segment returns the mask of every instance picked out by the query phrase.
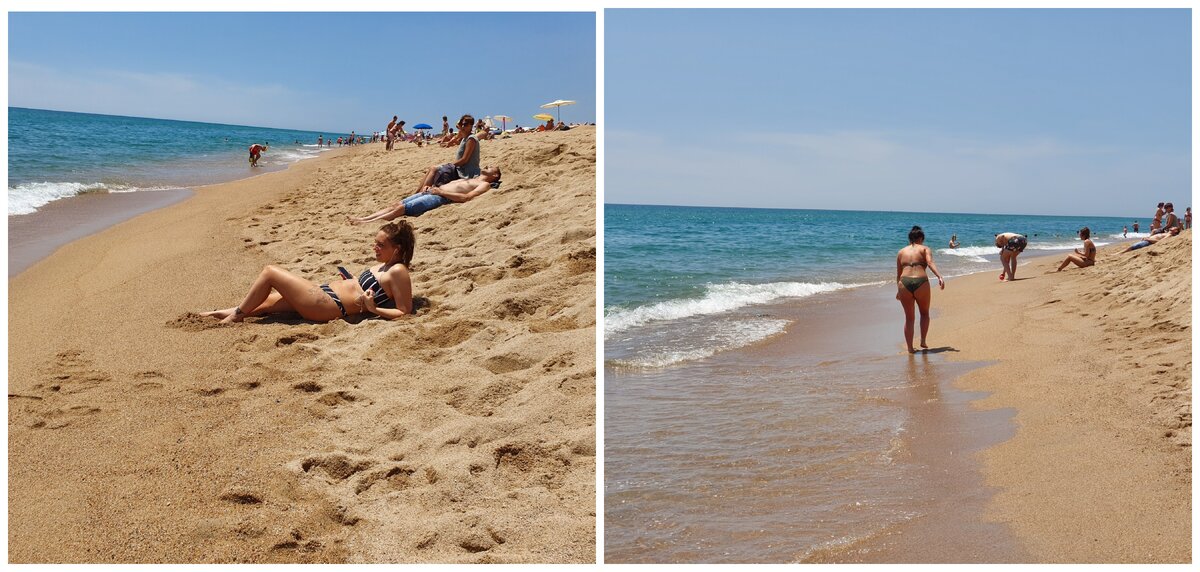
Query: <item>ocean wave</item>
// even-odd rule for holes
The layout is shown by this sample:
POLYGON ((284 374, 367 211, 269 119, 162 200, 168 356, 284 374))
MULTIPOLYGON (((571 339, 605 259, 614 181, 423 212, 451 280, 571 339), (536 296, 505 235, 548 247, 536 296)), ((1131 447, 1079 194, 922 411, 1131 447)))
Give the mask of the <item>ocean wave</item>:
POLYGON ((606 361, 607 365, 614 367, 651 368, 663 368, 679 363, 707 358, 719 352, 745 347, 783 332, 789 324, 788 320, 776 319, 732 320, 719 324, 714 331, 693 342, 682 340, 672 337, 671 343, 698 343, 698 347, 687 348, 643 346, 635 355, 606 361))
MULTIPOLYGON (((935 253, 964 258, 977 262, 985 262, 989 261, 983 256, 997 256, 1001 250, 997 247, 993 246, 971 246, 954 249, 946 248, 937 249, 935 253)), ((1077 239, 1072 239, 1068 241, 1061 240, 1049 242, 1040 241, 1035 238, 1027 245, 1026 250, 1072 250, 1080 247, 1081 241, 1077 239)), ((1092 240, 1097 247, 1105 246, 1112 243, 1092 240)))
POLYGON ((175 189, 180 187, 137 187, 117 184, 66 182, 39 182, 35 183, 25 183, 8 189, 8 212, 9 216, 29 214, 36 212, 38 208, 56 200, 87 193, 99 192, 116 193, 126 193, 144 191, 157 191, 175 189))
POLYGON ((837 283, 810 283, 790 282, 759 284, 733 283, 708 285, 706 293, 702 298, 674 300, 628 309, 615 309, 605 313, 605 338, 610 335, 653 322, 675 320, 697 316, 723 313, 746 306, 766 303, 783 298, 799 298, 856 286, 837 283))
POLYGON ((1126 234, 1117 233, 1106 235, 1107 238, 1120 239, 1125 239, 1144 238, 1149 236, 1149 233, 1136 232, 1130 232, 1126 234))

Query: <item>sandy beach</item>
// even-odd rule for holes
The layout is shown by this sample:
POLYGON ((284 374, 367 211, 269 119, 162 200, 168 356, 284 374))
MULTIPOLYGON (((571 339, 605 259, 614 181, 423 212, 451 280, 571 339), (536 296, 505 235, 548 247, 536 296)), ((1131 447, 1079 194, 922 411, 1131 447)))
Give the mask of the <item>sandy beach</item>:
POLYGON ((317 324, 286 316, 255 319, 225 327, 195 313, 236 304, 264 265, 277 264, 320 284, 334 279, 339 264, 357 272, 373 260, 371 244, 378 225, 349 226, 345 216, 366 214, 412 193, 427 167, 448 161, 454 150, 403 145, 388 153, 380 143, 338 151, 279 172, 196 190, 196 196, 68 244, 9 281, 9 557, 11 562, 590 562, 595 560, 595 221, 595 128, 583 128, 482 142, 482 164, 502 167, 504 185, 468 203, 448 205, 410 220, 418 234, 411 274, 420 312, 411 318, 317 324))
POLYGON ((1191 558, 1191 231, 1153 246, 1122 255, 1123 244, 1100 248, 1096 266, 1050 274, 1063 257, 1041 257, 1020 268, 1017 281, 1001 283, 995 272, 955 279, 934 296, 936 336, 931 332, 931 345, 952 344, 958 351, 950 359, 996 362, 964 375, 957 384, 964 389, 990 392, 990 397, 974 404, 981 408, 1015 408, 1016 437, 981 453, 986 483, 999 490, 986 511, 988 520, 1007 523, 1035 562, 1189 562, 1191 558))
MULTIPOLYGON (((1040 256, 1019 267, 1017 281, 1001 283, 992 272, 951 279, 944 291, 935 292, 929 344, 950 361, 984 363, 953 380, 956 388, 988 396, 969 404, 976 410, 1013 413, 1016 436, 974 454, 982 466, 985 522, 1001 524, 1014 535, 1019 546, 1004 555, 1009 561, 1051 563, 1188 563, 1191 559, 1191 232, 1155 246, 1121 255, 1126 243, 1100 248, 1096 266, 1053 273, 1063 256, 1040 256)), ((823 560, 858 562, 929 562, 929 544, 945 538, 937 523, 916 521, 862 544, 844 547, 823 560)), ((967 551, 955 550, 933 555, 935 561, 979 561, 967 551)))

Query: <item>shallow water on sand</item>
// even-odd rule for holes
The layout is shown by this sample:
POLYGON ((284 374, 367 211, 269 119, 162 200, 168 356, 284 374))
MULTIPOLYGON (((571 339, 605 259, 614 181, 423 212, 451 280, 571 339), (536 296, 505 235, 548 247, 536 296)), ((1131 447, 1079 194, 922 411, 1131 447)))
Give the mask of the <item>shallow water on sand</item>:
POLYGON ((992 492, 985 489, 972 453, 1012 436, 1011 411, 972 411, 968 402, 979 397, 952 388, 952 379, 979 365, 946 362, 954 347, 936 345, 936 327, 931 331, 932 353, 911 356, 900 351, 900 310, 885 288, 869 287, 817 295, 799 304, 759 306, 759 318, 786 321, 787 331, 762 343, 663 368, 606 367, 605 400, 605 559, 609 562, 809 562, 832 561, 955 562, 1020 560, 1020 550, 1003 526, 981 522, 983 507, 992 492))

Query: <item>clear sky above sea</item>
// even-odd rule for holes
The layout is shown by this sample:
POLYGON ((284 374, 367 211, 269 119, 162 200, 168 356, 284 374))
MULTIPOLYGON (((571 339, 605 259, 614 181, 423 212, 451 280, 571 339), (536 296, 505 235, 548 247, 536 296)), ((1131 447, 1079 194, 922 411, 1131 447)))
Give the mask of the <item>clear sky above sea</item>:
POLYGON ((321 131, 369 133, 383 129, 394 114, 411 125, 424 122, 440 131, 442 115, 449 116, 452 127, 460 114, 511 116, 520 125, 533 126, 541 104, 561 99, 578 101, 560 109, 566 123, 596 121, 595 13, 14 13, 9 14, 9 106, 321 131))
POLYGON ((606 10, 605 15, 605 201, 609 203, 1149 217, 1159 201, 1173 201, 1181 212, 1191 197, 1191 14, 1185 9, 859 10, 796 9, 792 10, 606 10))

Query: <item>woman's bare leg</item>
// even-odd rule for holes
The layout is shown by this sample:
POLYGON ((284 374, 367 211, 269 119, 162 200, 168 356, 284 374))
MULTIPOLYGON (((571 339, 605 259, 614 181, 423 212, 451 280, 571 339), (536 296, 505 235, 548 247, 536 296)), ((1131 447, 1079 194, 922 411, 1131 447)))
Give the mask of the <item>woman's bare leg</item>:
POLYGON ((920 346, 924 349, 929 349, 926 340, 930 322, 930 316, 929 312, 931 297, 931 282, 926 282, 913 294, 920 314, 920 346))
POLYGON ((914 327, 915 323, 914 297, 907 289, 902 286, 898 285, 899 291, 897 297, 901 304, 905 314, 904 335, 907 347, 909 353, 915 353, 915 349, 913 345, 914 327))
POLYGON ((340 312, 332 299, 318 286, 277 266, 269 265, 261 272, 252 285, 250 291, 240 304, 230 311, 221 311, 204 314, 222 318, 223 323, 238 322, 250 315, 264 315, 270 313, 295 311, 306 319, 317 321, 327 321, 339 316, 340 312), (248 313, 246 307, 252 308, 248 313))
POLYGON ((433 184, 440 166, 434 166, 427 170, 426 175, 416 191, 418 193, 423 191, 427 188, 433 186, 433 184))

